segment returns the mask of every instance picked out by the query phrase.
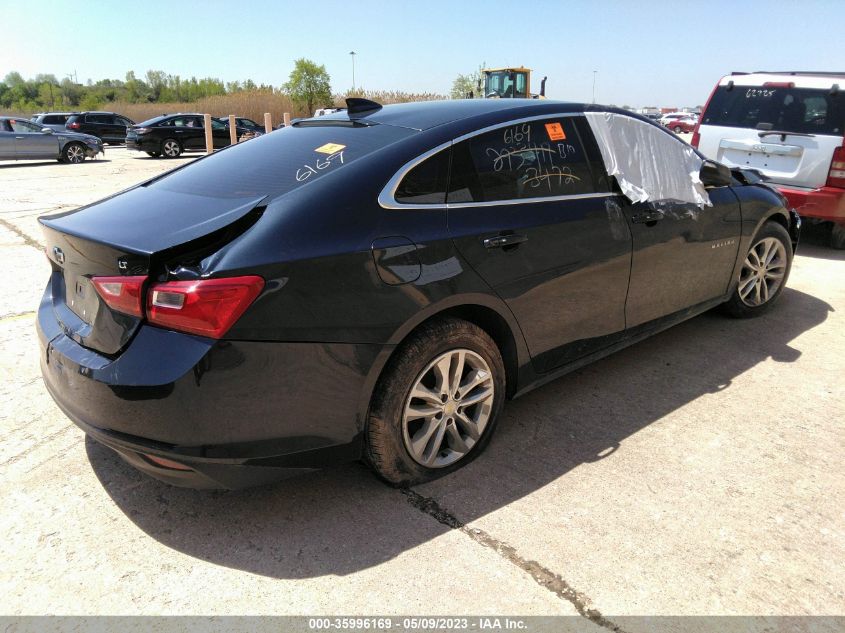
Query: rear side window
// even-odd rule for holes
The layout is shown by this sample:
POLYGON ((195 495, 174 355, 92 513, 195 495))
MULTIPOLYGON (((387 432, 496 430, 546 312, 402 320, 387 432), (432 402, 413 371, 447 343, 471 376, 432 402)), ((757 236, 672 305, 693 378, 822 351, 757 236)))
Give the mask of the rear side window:
POLYGON ((67 115, 51 115, 43 117, 43 124, 64 124, 68 120, 69 116, 67 115))
POLYGON ((845 128, 845 94, 831 94, 829 90, 780 87, 759 87, 735 86, 731 89, 721 85, 714 94, 702 119, 702 124, 755 129, 761 123, 771 125, 770 129, 801 133, 842 136, 845 128))
POLYGON ((86 115, 86 122, 91 123, 110 124, 114 121, 112 115, 98 114, 96 115, 86 115))
POLYGON ((596 189, 588 158, 575 125, 575 117, 561 117, 515 124, 473 137, 454 146, 448 199, 450 203, 463 202, 488 202, 594 193, 596 189))
POLYGON ((352 127, 333 125, 309 125, 305 126, 291 126, 240 144, 230 146, 155 181, 147 186, 179 192, 216 197, 240 197, 264 195, 276 196, 303 187, 414 133, 409 129, 383 125, 352 127))
POLYGON ((410 170, 400 183, 393 198, 399 203, 412 204, 445 204, 450 160, 450 152, 448 148, 430 157, 410 170))

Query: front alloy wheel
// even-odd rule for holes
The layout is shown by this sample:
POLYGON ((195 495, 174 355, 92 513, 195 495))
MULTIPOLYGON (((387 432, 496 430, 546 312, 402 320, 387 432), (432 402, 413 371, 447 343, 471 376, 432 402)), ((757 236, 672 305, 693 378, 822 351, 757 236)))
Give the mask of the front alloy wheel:
POLYGON ((738 289, 739 295, 744 304, 750 307, 758 307, 769 301, 777 292, 783 281, 787 266, 786 251, 782 242, 773 237, 765 237, 756 243, 750 250, 743 264, 738 289))
POLYGON ((82 163, 85 159, 85 150, 79 143, 70 143, 65 149, 63 153, 64 155, 65 162, 73 164, 82 163))
POLYGON ((793 254, 791 238, 785 227, 774 221, 769 221, 762 226, 751 242, 751 246, 743 261, 736 286, 730 298, 724 306, 727 312, 736 317, 745 318, 761 315, 768 310, 784 290, 791 268, 793 254))
POLYGON ((494 393, 492 373, 486 361, 479 355, 469 349, 455 349, 443 353, 429 363, 417 379, 408 396, 403 415, 403 437, 406 449, 417 463, 428 468, 441 468, 451 465, 466 456, 484 432, 491 415, 494 393))

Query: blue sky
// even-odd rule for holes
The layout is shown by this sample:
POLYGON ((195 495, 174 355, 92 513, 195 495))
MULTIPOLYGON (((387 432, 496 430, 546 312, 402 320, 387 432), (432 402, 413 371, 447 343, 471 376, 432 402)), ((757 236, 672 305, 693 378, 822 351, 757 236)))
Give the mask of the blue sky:
POLYGON ((356 84, 369 89, 448 93, 456 74, 472 72, 483 61, 490 66, 525 65, 548 77, 547 94, 552 98, 579 101, 592 100, 593 73, 596 69, 596 100, 601 103, 679 106, 703 104, 717 79, 733 70, 845 70, 842 48, 845 0, 762 1, 744 0, 707 0, 662 2, 507 0, 463 1, 300 0, 295 3, 268 0, 142 1, 43 0, 35 5, 0 0, 5 18, 0 56, 0 78, 13 69, 28 77, 43 72, 63 76, 76 70, 79 79, 122 78, 130 68, 140 76, 150 68, 187 77, 215 76, 225 80, 246 79, 279 85, 286 81, 295 59, 304 56, 326 66, 335 92, 352 86, 351 50, 355 50, 356 84), (25 22, 8 18, 20 9, 28 18, 25 22))

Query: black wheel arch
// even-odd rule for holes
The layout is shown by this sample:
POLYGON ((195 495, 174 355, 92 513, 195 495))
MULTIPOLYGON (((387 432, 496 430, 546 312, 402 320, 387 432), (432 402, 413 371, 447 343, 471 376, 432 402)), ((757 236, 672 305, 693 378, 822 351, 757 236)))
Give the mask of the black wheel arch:
POLYGON ((377 357, 369 371, 358 407, 357 420, 359 429, 364 430, 373 394, 390 360, 402 347, 402 343, 422 327, 434 321, 447 318, 459 318, 475 324, 486 332, 496 344, 502 356, 505 368, 506 394, 509 398, 518 391, 523 373, 530 364, 530 355, 522 333, 515 318, 502 300, 493 295, 478 293, 451 297, 426 307, 396 330, 377 357))

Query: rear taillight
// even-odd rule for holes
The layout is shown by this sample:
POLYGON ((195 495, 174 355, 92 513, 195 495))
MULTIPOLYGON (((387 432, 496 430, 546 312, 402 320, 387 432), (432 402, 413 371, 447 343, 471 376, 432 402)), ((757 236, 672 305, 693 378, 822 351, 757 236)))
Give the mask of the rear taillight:
POLYGON ((138 317, 143 316, 143 307, 142 294, 144 282, 148 280, 146 276, 127 276, 125 277, 92 277, 92 282, 98 294, 109 307, 115 311, 138 317))
POLYGON ((153 284, 147 294, 147 317, 150 323, 171 329, 213 338, 220 338, 225 334, 255 299, 264 287, 264 280, 257 276, 244 276, 240 277, 208 279, 191 281, 176 281, 153 284))
POLYGON ((66 128, 69 129, 80 129, 81 125, 79 122, 72 122, 66 124, 66 128))
MULTIPOLYGON (((701 123, 704 119, 707 110, 716 92, 720 86, 722 80, 720 80, 713 89, 700 113, 697 121, 693 130, 691 141, 692 146, 698 149, 700 142, 700 131, 699 131, 701 123)), ((733 86, 732 80, 728 85, 729 91, 733 86)))
POLYGON ((832 187, 845 188, 845 144, 834 150, 832 159, 827 180, 827 186, 832 187))
POLYGON ((700 124, 700 118, 696 123, 693 129, 691 141, 691 145, 696 148, 699 148, 700 138, 699 128, 700 124))
POLYGON ((150 128, 146 127, 139 127, 137 128, 131 128, 131 130, 135 132, 137 134, 146 134, 150 132, 150 128))

